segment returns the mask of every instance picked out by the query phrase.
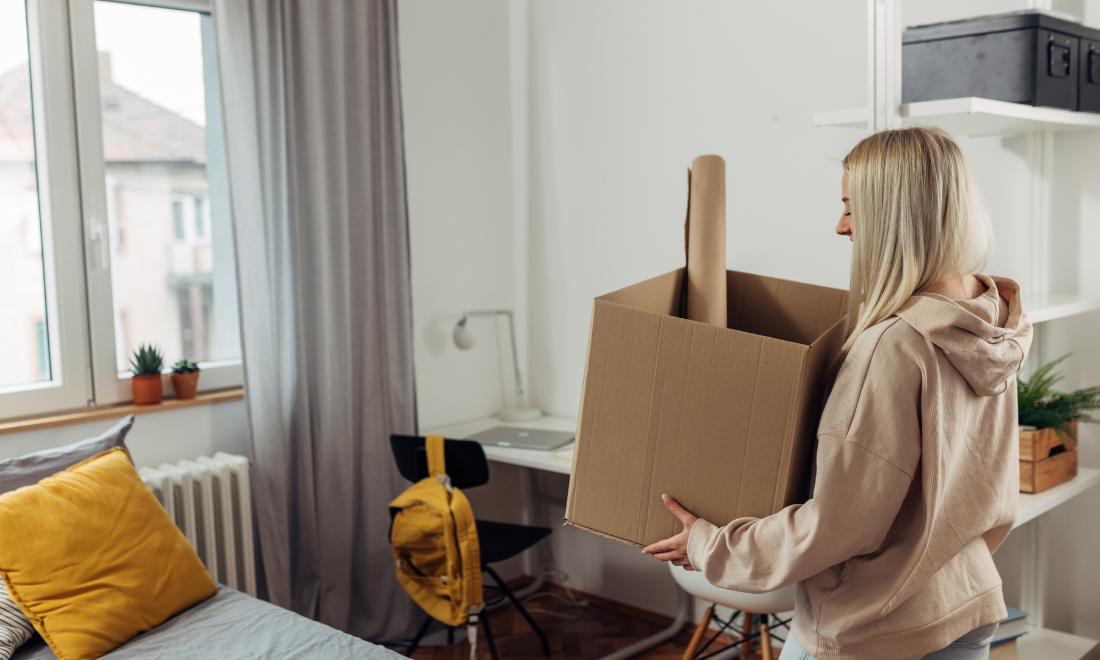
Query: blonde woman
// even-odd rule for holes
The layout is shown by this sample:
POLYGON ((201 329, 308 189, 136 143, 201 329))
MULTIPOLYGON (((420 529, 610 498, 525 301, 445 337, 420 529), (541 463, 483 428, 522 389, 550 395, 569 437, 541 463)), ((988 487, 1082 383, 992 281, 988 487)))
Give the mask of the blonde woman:
POLYGON ((720 527, 692 515, 667 496, 664 503, 683 523, 683 532, 642 551, 704 575, 715 586, 748 592, 765 592, 798 582, 794 621, 780 660, 946 660, 986 658, 998 621, 1006 616, 1000 578, 990 555, 1007 536, 1015 516, 1018 487, 1017 413, 1015 375, 1028 353, 1032 333, 1014 281, 982 275, 990 236, 987 215, 960 148, 941 130, 912 128, 878 133, 863 140, 845 158, 842 186, 845 209, 836 231, 854 241, 850 291, 850 331, 818 430, 813 495, 808 501, 762 519, 742 518, 720 527))

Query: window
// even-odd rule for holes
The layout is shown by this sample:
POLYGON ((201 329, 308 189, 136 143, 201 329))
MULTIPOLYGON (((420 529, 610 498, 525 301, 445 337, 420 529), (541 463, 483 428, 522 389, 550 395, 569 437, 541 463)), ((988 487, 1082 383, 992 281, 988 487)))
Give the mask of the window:
POLYGON ((194 197, 193 200, 194 224, 196 238, 202 238, 205 234, 205 222, 206 222, 204 206, 204 201, 202 197, 194 197))
POLYGON ((25 10, 22 2, 0 0, 0 139, 0 281, 7 283, 0 287, 0 306, 5 311, 0 317, 0 342, 5 348, 0 359, 0 387, 39 382, 44 379, 39 365, 36 334, 27 330, 46 315, 46 286, 41 245, 41 221, 38 213, 37 164, 31 119, 33 112, 30 90, 29 52, 25 10))
POLYGON ((63 5, 39 0, 0 0, 0 284, 0 341, 5 349, 0 354, 0 418, 32 415, 50 410, 87 406, 91 392, 86 378, 88 333, 83 307, 83 273, 77 266, 83 259, 75 149, 73 101, 66 43, 55 36, 66 17, 63 5))
POLYGON ((82 179, 99 182, 104 195, 86 198, 85 216, 110 218, 112 205, 117 224, 125 229, 126 250, 117 249, 111 241, 105 272, 89 273, 89 293, 96 399, 100 402, 128 400, 129 357, 140 343, 158 344, 169 364, 181 358, 204 363, 202 386, 211 387, 239 384, 241 380, 235 273, 227 199, 216 199, 218 187, 210 185, 210 173, 225 177, 224 156, 217 136, 218 107, 210 16, 199 12, 130 4, 108 0, 77 0, 74 18, 90 17, 74 27, 74 72, 78 93, 98 96, 98 103, 78 104, 81 153, 102 154, 102 158, 81 161, 82 179))
POLYGON ((38 374, 39 380, 50 380, 50 368, 48 338, 47 336, 45 322, 41 320, 35 322, 35 334, 37 347, 38 361, 38 374))
POLYGON ((239 385, 242 381, 234 265, 211 22, 206 0, 164 2, 197 10, 156 7, 156 0, 132 4, 107 0, 43 0, 0 0, 0 282, 0 337, 6 349, 0 355, 0 418, 130 400, 128 357, 138 343, 159 344, 169 364, 180 358, 203 362, 203 390, 239 385))
POLYGON ((174 199, 172 202, 172 211, 174 234, 175 241, 185 241, 184 204, 183 199, 174 199))

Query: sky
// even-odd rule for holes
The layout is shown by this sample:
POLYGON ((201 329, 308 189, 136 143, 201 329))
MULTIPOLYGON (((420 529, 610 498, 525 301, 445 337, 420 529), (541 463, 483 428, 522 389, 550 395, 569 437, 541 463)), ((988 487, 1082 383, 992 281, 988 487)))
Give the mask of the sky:
MULTIPOLYGON (((205 125, 205 109, 202 56, 199 13, 136 6, 97 0, 95 6, 96 39, 98 51, 111 53, 112 76, 118 84, 148 99, 201 125, 205 125)), ((25 0, 0 0, 0 73, 28 61, 25 0)))

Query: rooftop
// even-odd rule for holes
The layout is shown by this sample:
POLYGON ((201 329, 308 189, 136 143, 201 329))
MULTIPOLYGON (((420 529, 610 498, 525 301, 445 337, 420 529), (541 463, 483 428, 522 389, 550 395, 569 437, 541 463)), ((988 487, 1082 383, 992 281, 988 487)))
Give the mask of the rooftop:
MULTIPOLYGON (((118 84, 100 70, 104 149, 106 162, 150 162, 205 163, 205 135, 204 128, 185 118, 150 101, 118 84)), ((31 115, 29 68, 23 64, 0 75, 0 162, 30 162, 34 157, 33 127, 31 115)))

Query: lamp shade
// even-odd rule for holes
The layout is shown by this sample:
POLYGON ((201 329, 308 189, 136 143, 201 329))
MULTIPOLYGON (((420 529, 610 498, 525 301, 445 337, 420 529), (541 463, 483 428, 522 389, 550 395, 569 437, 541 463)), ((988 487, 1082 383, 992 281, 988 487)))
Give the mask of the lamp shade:
POLYGON ((477 344, 477 337, 469 327, 467 322, 468 318, 464 315, 453 330, 452 334, 453 340, 457 348, 464 351, 472 349, 477 344))

